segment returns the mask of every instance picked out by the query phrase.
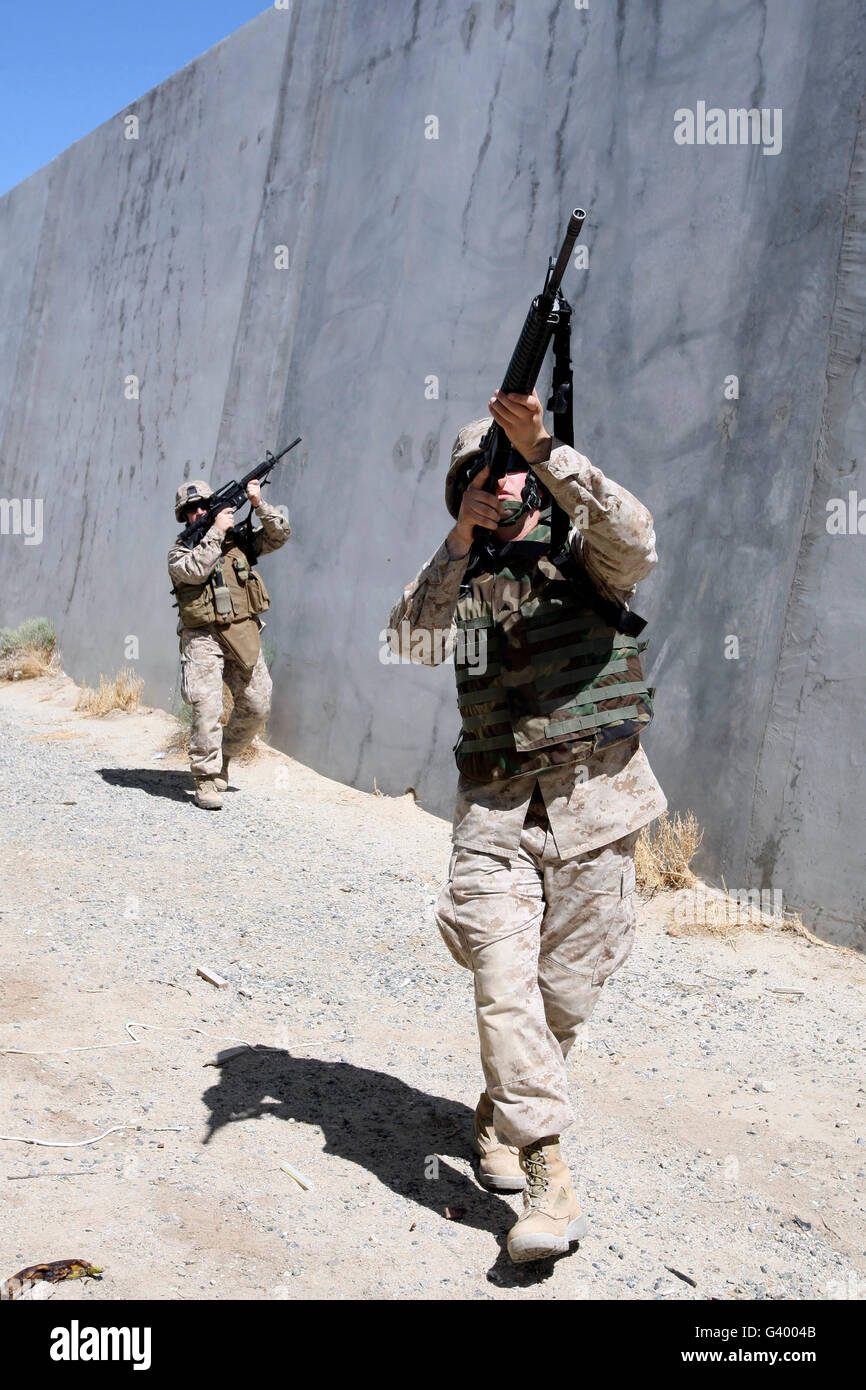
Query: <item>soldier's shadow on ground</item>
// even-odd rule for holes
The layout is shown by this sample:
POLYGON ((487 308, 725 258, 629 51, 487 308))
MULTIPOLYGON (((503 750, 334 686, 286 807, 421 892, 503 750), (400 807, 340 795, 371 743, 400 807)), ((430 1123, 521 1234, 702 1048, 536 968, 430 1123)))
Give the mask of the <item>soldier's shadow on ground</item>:
MULTIPOLYGON (((190 773, 185 771, 126 768, 100 768, 96 770, 108 785, 133 790, 142 791, 151 796, 192 804, 194 789, 194 781, 190 773)), ((228 788, 228 795, 232 794, 233 788, 228 788)))
POLYGON ((470 1157, 473 1113, 466 1105, 418 1090, 391 1075, 345 1063, 293 1056, 289 1052, 254 1048, 220 1060, 220 1080, 202 1095, 210 1113, 205 1144, 226 1124, 267 1115, 317 1126, 325 1133, 325 1154, 334 1154, 369 1171, 395 1193, 430 1210, 445 1223, 449 1218, 494 1235, 500 1244, 500 1253, 487 1278, 498 1285, 521 1286, 547 1279, 556 1262, 512 1266, 505 1248, 506 1233, 516 1219, 514 1209, 498 1195, 490 1193, 445 1160, 445 1155, 470 1157))

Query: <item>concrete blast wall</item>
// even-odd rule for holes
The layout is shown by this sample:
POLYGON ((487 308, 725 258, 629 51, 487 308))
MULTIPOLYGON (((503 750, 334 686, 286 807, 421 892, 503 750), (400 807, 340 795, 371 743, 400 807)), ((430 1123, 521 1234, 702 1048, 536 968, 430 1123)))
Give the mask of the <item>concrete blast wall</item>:
POLYGON ((379 635, 397 595, 446 533, 442 477, 457 426, 483 411, 573 204, 587 207, 588 269, 569 268, 565 288, 575 307, 576 439, 583 453, 645 501, 655 515, 660 562, 634 604, 649 620, 648 674, 659 695, 646 748, 675 809, 693 809, 706 830, 700 868, 734 888, 776 888, 828 937, 863 941, 863 606, 866 506, 861 467, 865 434, 863 0, 645 0, 532 5, 503 0, 296 4, 269 11, 101 127, 0 200, 0 493, 44 504, 42 544, 30 544, 7 507, 0 549, 3 624, 42 612, 57 621, 67 668, 80 680, 124 665, 125 639, 135 635, 150 702, 168 703, 177 675, 177 646, 165 567, 177 483, 200 473, 219 483, 300 431, 305 440, 270 499, 289 504, 295 536, 262 570, 274 598, 268 631, 278 645, 271 737, 280 747, 332 777, 398 794, 413 785, 425 806, 450 814, 456 725, 453 672, 383 665, 379 635), (734 142, 733 107, 767 112, 755 143, 734 142))

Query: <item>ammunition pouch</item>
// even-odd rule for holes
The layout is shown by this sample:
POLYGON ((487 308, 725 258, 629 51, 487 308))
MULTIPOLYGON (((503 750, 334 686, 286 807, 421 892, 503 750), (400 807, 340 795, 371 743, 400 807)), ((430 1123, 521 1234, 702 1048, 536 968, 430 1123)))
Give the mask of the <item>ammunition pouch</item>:
POLYGON ((176 598, 182 626, 189 628, 199 628, 213 624, 221 628, 236 624, 255 617, 269 608, 270 600, 263 580, 251 564, 242 548, 233 541, 225 549, 210 575, 199 584, 184 584, 175 586, 173 590, 176 598))

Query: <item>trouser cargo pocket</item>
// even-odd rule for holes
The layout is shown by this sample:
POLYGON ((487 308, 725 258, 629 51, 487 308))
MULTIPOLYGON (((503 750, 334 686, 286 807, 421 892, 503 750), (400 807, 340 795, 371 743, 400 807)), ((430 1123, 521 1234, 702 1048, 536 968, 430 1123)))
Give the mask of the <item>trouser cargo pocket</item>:
POLYGON ((620 895, 613 905, 613 919, 606 934, 596 963, 592 981, 593 986, 600 986, 617 969, 625 962, 634 944, 636 929, 636 920, 634 904, 634 893, 636 880, 634 864, 631 860, 623 866, 620 881, 620 895))
POLYGON ((434 909, 434 919, 444 942, 450 953, 458 964, 471 969, 471 961, 458 925, 453 893, 453 875, 455 862, 458 850, 454 849, 451 855, 447 880, 441 891, 434 909))

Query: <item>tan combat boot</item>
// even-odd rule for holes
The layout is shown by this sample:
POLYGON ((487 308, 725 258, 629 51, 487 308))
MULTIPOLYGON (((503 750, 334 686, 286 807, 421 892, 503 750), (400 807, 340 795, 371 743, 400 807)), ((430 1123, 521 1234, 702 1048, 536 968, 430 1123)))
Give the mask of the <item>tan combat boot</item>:
POLYGON ((498 1139, 493 1126, 493 1106, 485 1090, 480 1097, 474 1116, 474 1147, 480 1158, 480 1180, 486 1188, 497 1191, 521 1191, 525 1186, 525 1178, 520 1165, 518 1149, 504 1144, 498 1139))
POLYGON ((194 800, 196 805, 204 809, 222 809, 222 800, 216 788, 216 778, 204 776, 205 777, 195 776, 195 783, 196 788, 194 800))
POLYGON ((527 1177, 523 1214, 508 1233, 508 1252, 512 1262, 517 1263, 544 1258, 568 1251, 569 1242, 586 1235, 586 1221, 572 1187, 570 1173, 561 1157, 558 1134, 539 1139, 520 1150, 520 1160, 527 1177))
POLYGON ((229 773, 230 759, 224 755, 220 773, 213 778, 213 784, 218 792, 222 792, 227 789, 229 782, 229 773))

